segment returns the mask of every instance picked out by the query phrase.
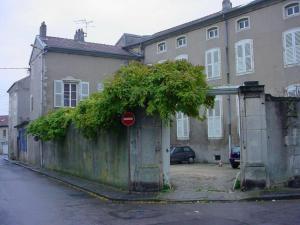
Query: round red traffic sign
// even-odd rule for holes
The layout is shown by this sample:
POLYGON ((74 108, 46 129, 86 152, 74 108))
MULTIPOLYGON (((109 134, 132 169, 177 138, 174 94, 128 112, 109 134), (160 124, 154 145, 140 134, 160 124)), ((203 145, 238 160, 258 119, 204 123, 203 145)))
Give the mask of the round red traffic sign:
POLYGON ((128 127, 134 125, 135 121, 135 118, 134 113, 130 112, 126 112, 124 113, 123 114, 121 120, 121 121, 123 125, 128 127))

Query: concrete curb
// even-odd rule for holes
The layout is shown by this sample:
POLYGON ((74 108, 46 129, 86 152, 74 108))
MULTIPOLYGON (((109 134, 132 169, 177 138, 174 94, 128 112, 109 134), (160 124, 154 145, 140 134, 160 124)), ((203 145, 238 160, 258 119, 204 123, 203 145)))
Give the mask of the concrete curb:
POLYGON ((236 202, 259 201, 266 201, 293 200, 300 199, 300 190, 298 191, 282 193, 277 192, 269 193, 262 193, 265 191, 261 191, 253 193, 249 193, 248 197, 233 200, 215 199, 200 199, 180 200, 159 198, 132 198, 130 199, 125 197, 117 198, 108 195, 102 194, 104 193, 94 191, 79 185, 73 183, 59 177, 52 175, 31 167, 25 164, 15 161, 3 158, 8 162, 27 169, 42 175, 48 177, 75 189, 86 193, 100 199, 105 201, 109 201, 119 203, 150 203, 173 204, 180 204, 203 203, 214 202, 225 203, 236 202))

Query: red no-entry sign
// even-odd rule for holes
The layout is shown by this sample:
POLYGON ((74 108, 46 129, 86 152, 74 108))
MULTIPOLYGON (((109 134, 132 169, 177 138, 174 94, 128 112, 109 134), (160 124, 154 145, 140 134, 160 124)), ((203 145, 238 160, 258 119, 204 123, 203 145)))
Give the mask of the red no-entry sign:
POLYGON ((134 125, 135 121, 135 118, 134 113, 130 112, 126 112, 124 113, 123 114, 121 120, 121 121, 123 125, 128 127, 134 125))

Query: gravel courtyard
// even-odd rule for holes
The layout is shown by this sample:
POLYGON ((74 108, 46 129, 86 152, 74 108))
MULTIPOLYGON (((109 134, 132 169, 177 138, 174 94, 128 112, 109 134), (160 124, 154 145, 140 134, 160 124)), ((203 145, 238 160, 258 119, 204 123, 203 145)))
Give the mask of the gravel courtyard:
POLYGON ((171 183, 176 192, 180 191, 189 192, 232 192, 233 183, 237 174, 240 170, 231 168, 230 164, 225 164, 221 167, 215 164, 200 164, 196 163, 194 164, 178 164, 170 166, 170 173, 171 183))

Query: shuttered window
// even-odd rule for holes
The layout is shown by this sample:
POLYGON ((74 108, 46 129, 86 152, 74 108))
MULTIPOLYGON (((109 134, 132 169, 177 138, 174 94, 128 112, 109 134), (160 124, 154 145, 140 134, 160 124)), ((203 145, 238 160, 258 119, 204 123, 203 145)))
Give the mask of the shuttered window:
POLYGON ((222 127, 223 116, 222 115, 222 97, 220 96, 216 96, 214 108, 212 109, 208 109, 207 115, 208 131, 208 138, 212 138, 210 139, 216 138, 220 138, 223 136, 222 127))
POLYGON ((182 140, 182 139, 186 140, 189 139, 189 120, 188 116, 181 112, 177 112, 176 114, 177 130, 177 139, 182 140))
POLYGON ((284 44, 283 42, 284 48, 284 62, 285 66, 290 66, 298 64, 300 64, 300 28, 296 28, 298 29, 295 29, 285 32, 283 36, 284 36, 284 44))
POLYGON ((236 55, 236 73, 239 75, 250 73, 254 72, 254 65, 253 46, 253 41, 249 39, 245 40, 243 40, 236 43, 235 47, 236 55))
POLYGON ((221 76, 221 64, 220 49, 218 48, 214 49, 213 49, 206 51, 206 71, 208 81, 210 79, 220 78, 221 76))
POLYGON ((89 95, 89 83, 87 82, 76 82, 59 80, 55 80, 54 83, 54 107, 76 107, 78 103, 78 100, 81 100, 86 99, 89 95))

